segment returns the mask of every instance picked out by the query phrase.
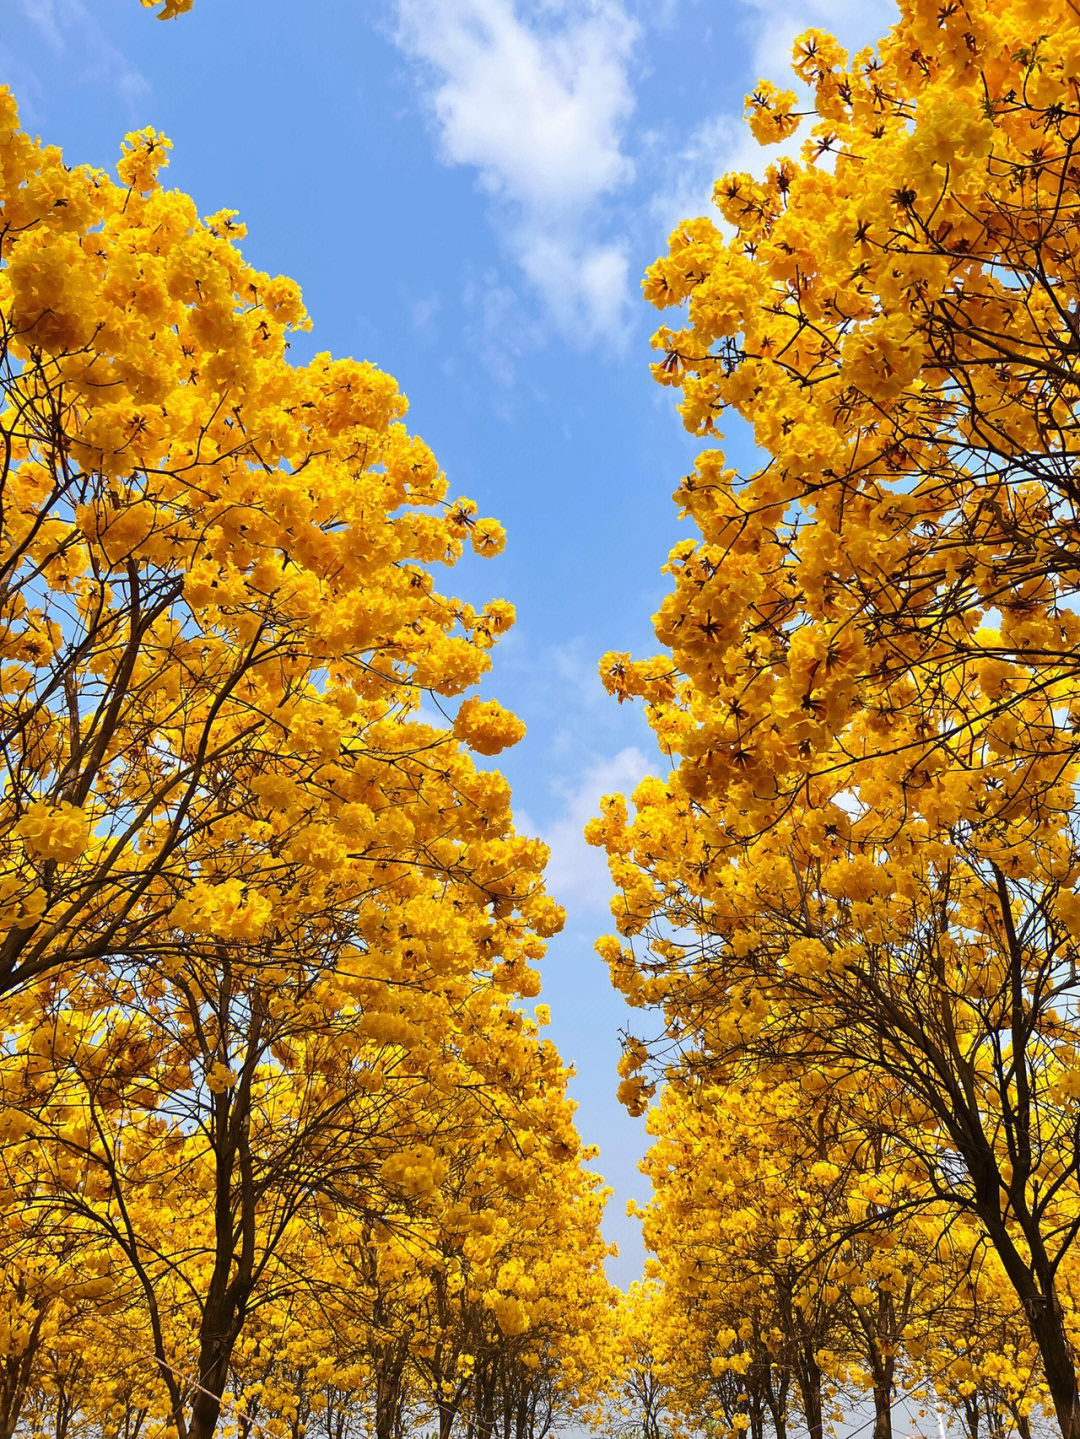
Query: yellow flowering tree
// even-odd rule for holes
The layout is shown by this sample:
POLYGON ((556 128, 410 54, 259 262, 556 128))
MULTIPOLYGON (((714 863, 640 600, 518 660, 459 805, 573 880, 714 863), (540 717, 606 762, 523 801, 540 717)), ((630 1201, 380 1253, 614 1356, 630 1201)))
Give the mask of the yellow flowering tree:
MULTIPOLYGON (((5 1017, 0 1144, 36 1181, 6 1195, 66 1235, 97 1234, 140 1327, 143 1394, 99 1386, 86 1402, 91 1428, 114 1403, 187 1439, 209 1439, 219 1425, 250 1332, 289 1283, 309 1317, 321 1296, 321 1231, 389 1221, 423 1232, 438 1216, 451 1155, 488 1135, 508 1176, 512 1148, 546 1135, 578 1164, 550 1055, 525 1035, 513 1001, 539 993, 536 963, 563 916, 542 888, 543 846, 514 833, 506 780, 472 762, 519 740, 524 726, 494 701, 465 700, 444 730, 418 720, 423 695, 456 698, 479 680, 514 611, 499 600, 480 610, 436 591, 431 568, 502 548, 502 529, 463 498, 450 503, 433 455, 402 426, 405 404, 394 382, 370 365, 319 356, 305 367, 288 363, 288 332, 308 324, 296 286, 246 265, 233 213, 200 219, 191 200, 158 184, 169 142, 150 130, 127 138, 116 181, 30 139, 0 91, 0 433, 5 499, 0 527, 0 705, 7 776, 0 807, 0 982, 5 1017)), ((281 1341, 301 1365, 305 1352, 282 1309, 281 1341)), ((58 1417, 72 1409, 48 1365, 58 1417)))
MULTIPOLYGON (((636 1005, 657 1007, 686 1072, 728 1077, 739 1065, 812 1084, 870 1072, 897 1090, 881 1120, 939 1196, 986 1234, 1029 1322, 1063 1434, 1080 1436, 1080 1407, 1063 1273, 1080 1227, 1080 1163, 1074 1140, 1077 1083, 1078 773, 1076 420, 1076 168, 1080 27, 1065 0, 1035 15, 1023 0, 942 7, 904 0, 897 24, 876 48, 853 57, 817 30, 795 42, 795 74, 811 94, 801 158, 722 178, 714 193, 725 225, 703 218, 682 223, 645 281, 654 304, 686 306, 685 324, 659 331, 657 379, 676 388, 690 431, 715 440, 724 410, 746 420, 764 457, 754 474, 739 476, 716 447, 705 450, 675 496, 700 533, 675 548, 655 630, 667 653, 644 662, 609 654, 601 670, 613 694, 642 697, 674 772, 637 790, 635 817, 614 797, 589 834, 611 854, 619 934, 600 943, 616 983, 636 1005)), ((785 139, 799 122, 794 94, 763 85, 747 102, 758 139, 785 139)), ((631 1042, 623 1062, 623 1098, 637 1110, 648 1101, 650 1044, 631 1042)))
POLYGON ((664 1342, 663 1327, 673 1306, 668 1305, 665 1287, 656 1281, 656 1261, 647 1261, 647 1274, 620 1295, 613 1328, 614 1357, 601 1432, 606 1435, 624 1436, 628 1439, 662 1439, 671 1427, 665 1360, 668 1346, 664 1342))
POLYGON ((1032 1407, 1052 1407, 1037 1370, 1036 1348, 1004 1271, 976 1224, 942 1205, 902 1146, 886 1144, 872 1116, 890 1102, 887 1094, 863 1086, 866 1123, 856 1126, 836 1093, 856 1081, 836 1075, 834 1086, 813 1096, 800 1084, 772 1085, 754 1078, 693 1090, 670 1084, 648 1120, 654 1142, 642 1166, 653 1185, 653 1200, 639 1211, 652 1260, 650 1288, 632 1294, 627 1330, 644 1334, 648 1364, 637 1371, 657 1385, 674 1428, 691 1434, 704 1417, 727 1433, 786 1436, 797 1411, 810 1434, 825 1434, 838 1419, 861 1428, 861 1411, 871 1402, 874 1439, 892 1439, 894 1409, 903 1393, 972 1433, 1026 1425, 1032 1407))
MULTIPOLYGON (((451 504, 431 452, 401 426, 405 405, 393 381, 369 365, 320 356, 304 368, 287 363, 287 332, 307 322, 295 284, 252 271, 236 247, 244 229, 230 213, 200 221, 190 199, 158 186, 169 143, 148 130, 127 141, 118 183, 88 168, 66 169, 60 154, 23 134, 7 93, 0 100, 5 225, 0 283, 0 423, 5 461, 0 718, 10 739, 0 829, 0 991, 12 991, 56 967, 79 968, 137 948, 182 905, 207 905, 205 885, 232 883, 235 925, 257 932, 276 896, 279 865, 311 863, 327 877, 337 863, 365 866, 370 877, 389 860, 444 868, 439 846, 467 856, 418 792, 418 775, 461 770, 450 735, 402 726, 426 689, 457 696, 488 669, 490 647, 514 616, 502 601, 479 612, 435 591, 428 565, 453 561, 468 541, 481 554, 501 549, 503 531, 462 499, 451 504), (231 846, 233 869, 200 876, 198 865, 231 846), (274 873, 260 889, 259 865, 274 873)), ((521 726, 495 704, 467 702, 455 732, 486 755, 521 736, 521 726)), ((506 786, 489 774, 467 781, 465 831, 486 805, 506 814, 506 786)), ((501 893, 498 861, 462 880, 501 893)))
POLYGON ((30 1415, 67 1417, 81 1431, 137 1414, 181 1435, 243 1425, 284 1438, 291 1424, 320 1418, 390 1439, 430 1419, 448 1436, 456 1419, 512 1439, 535 1439, 555 1417, 587 1411, 597 1401, 610 1303, 599 1224, 606 1193, 583 1167, 562 1065, 552 1045, 488 983, 466 1000, 467 1017, 438 1044, 428 1028, 423 1056, 401 1043, 348 1042, 365 1025, 359 1008, 332 1029, 324 1002, 308 999, 303 1045, 277 1028, 270 1055, 251 1074, 177 1085, 164 1017, 158 1013, 156 1054, 141 1048, 130 1009, 104 1039, 90 1034, 71 1013, 53 1019, 54 1049, 22 1043, 24 1097, 17 1098, 13 1063, 6 1070, 9 1125, 18 1116, 26 1130, 5 1152, 36 1168, 13 1187, 12 1199, 36 1230, 15 1237, 9 1258, 25 1253, 35 1283, 13 1294, 8 1320, 19 1405, 30 1415), (128 1334, 127 1366, 94 1361, 108 1313, 128 1334), (36 1231, 44 1226, 80 1250, 70 1263, 58 1264, 36 1231), (461 1052, 475 1044, 475 1063, 462 1063, 461 1052))

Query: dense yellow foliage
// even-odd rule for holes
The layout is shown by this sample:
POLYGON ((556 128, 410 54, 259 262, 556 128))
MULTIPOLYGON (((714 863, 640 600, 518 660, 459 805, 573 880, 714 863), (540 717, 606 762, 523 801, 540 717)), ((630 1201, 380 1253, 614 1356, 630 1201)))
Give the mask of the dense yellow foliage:
MULTIPOLYGON (((908 1151, 874 1123, 885 1094, 849 1084, 855 1105, 836 1093, 811 1095, 800 1085, 757 1080, 688 1093, 673 1085, 649 1118, 654 1141, 644 1166, 653 1184, 653 1200, 640 1211, 654 1278, 636 1305, 648 1315, 649 1355, 670 1427, 691 1433, 705 1416, 724 1433, 775 1431, 797 1424, 816 1436, 869 1408, 875 1439, 892 1435, 892 1411, 901 1393, 968 1426, 973 1412, 993 1432, 1027 1424, 1029 1413, 1050 1408, 1031 1334, 996 1256, 985 1248, 974 1218, 953 1216, 925 1184, 908 1151)), ((1067 1272, 1067 1303, 1073 1303, 1075 1264, 1067 1272)))
POLYGON ((525 727, 494 701, 465 698, 444 730, 417 717, 425 694, 452 701, 479 681, 514 609, 498 599, 478 610, 437 590, 433 568, 502 548, 503 529, 448 492, 431 451, 402 424, 406 405, 393 380, 365 362, 287 359, 288 333, 309 324, 295 283, 253 271, 238 249, 245 230, 230 211, 200 220, 192 200, 159 184, 170 143, 149 129, 126 139, 116 181, 25 135, 7 91, 0 92, 0 421, 4 502, 0 535, 0 706, 6 773, 0 805, 0 975, 5 1041, 0 1059, 0 1200, 4 1287, 0 1295, 0 1430, 66 1433, 289 1434, 307 1418, 389 1439, 407 1422, 480 1423, 511 1412, 522 1439, 536 1419, 594 1405, 610 1306, 599 1225, 606 1194, 584 1165, 558 1054, 519 1005, 539 992, 536 964, 564 917, 542 887, 545 846, 515 832, 504 777, 473 762, 520 740, 525 727))
MULTIPOLYGON (((662 1076, 670 1085, 657 1125, 685 1106, 711 1164, 749 1112, 796 1092, 806 1121, 827 1103, 841 1132, 876 1140, 887 1163, 885 1211, 936 1214, 938 1226, 965 1225, 999 1270, 1005 1310, 1025 1317, 1063 1433, 1080 1435, 1071 1287, 1080 1218, 1078 940, 1080 936, 1080 750, 1078 429, 1080 22, 1067 0, 946 5, 903 0, 897 24, 876 48, 850 57, 832 37, 814 30, 795 41, 794 72, 810 104, 765 82, 746 101, 752 131, 765 144, 803 134, 800 156, 718 181, 719 218, 683 222, 644 281, 655 306, 683 306, 682 324, 658 331, 656 379, 675 389, 686 428, 715 442, 725 413, 750 427, 763 461, 752 475, 737 474, 717 447, 704 450, 674 497, 697 531, 670 554, 671 589, 654 620, 664 654, 644 661, 609 654, 600 671, 614 695, 642 698, 671 774, 605 803, 588 836, 610 854, 618 931, 598 946, 628 1001, 662 1017, 663 1040, 626 1043, 621 1097, 642 1113, 662 1076), (741 1095, 734 1115, 707 1096, 741 1095)), ((1013 1347, 979 1371, 1017 1423, 1031 1362, 1013 1347)), ((758 1175, 746 1234, 725 1271, 732 1283, 776 1221, 758 1175)), ((651 1223, 673 1291, 686 1288, 667 1238, 676 1191, 663 1183, 651 1223)), ((768 1309, 773 1278, 759 1262, 751 1286, 768 1309)), ((828 1215, 810 1185, 807 1237, 828 1215)), ((856 1372, 846 1357, 827 1370, 837 1384, 856 1372)), ((906 1245, 904 1228, 889 1221, 889 1242, 906 1245)))
MULTIPOLYGON (((654 658, 605 655, 601 676, 617 699, 642 699, 669 772, 603 804, 586 837, 606 850, 618 893, 600 954, 652 1040, 626 1036, 619 1096, 649 1127, 646 1275, 619 1296, 604 1278, 603 1189, 575 1132, 566 1067, 541 1033, 538 962, 564 915, 543 889, 544 846, 515 832, 506 780, 476 763, 522 740, 523 723, 475 688, 515 614, 501 599, 477 609, 435 589, 437 567, 502 550, 503 528, 449 489, 389 376, 356 361, 288 362, 288 334, 309 325, 296 285, 247 266, 235 213, 206 216, 158 181, 170 143, 150 128, 126 138, 115 181, 29 138, 0 91, 0 712, 5 770, 0 816, 0 1436, 349 1436, 536 1439, 568 1421, 639 1439, 860 1431, 891 1439, 897 1399, 992 1439, 1055 1420, 1065 1439, 1080 1439, 1080 1002, 1080 489, 1080 18, 1071 0, 903 0, 889 35, 854 57, 817 29, 795 41, 793 88, 762 79, 745 101, 753 137, 798 152, 716 183, 717 217, 684 220, 644 279, 647 300, 682 313, 654 339, 686 429, 708 442, 674 499, 696 532, 671 552, 654 658), (762 463, 743 476, 717 447, 724 415, 751 433, 762 463), (421 718, 427 694, 453 703, 445 729, 421 718)), ((141 0, 169 20, 193 0, 141 0)))

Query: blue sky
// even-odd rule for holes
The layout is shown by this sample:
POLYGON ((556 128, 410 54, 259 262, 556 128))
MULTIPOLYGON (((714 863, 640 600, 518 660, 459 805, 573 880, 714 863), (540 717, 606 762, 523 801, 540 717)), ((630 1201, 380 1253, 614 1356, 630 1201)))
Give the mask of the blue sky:
MULTIPOLYGON (((570 915, 544 966, 552 1036, 579 1072, 574 1087, 583 1138, 601 1146, 600 1169, 617 1190, 606 1229, 622 1250, 611 1274, 624 1284, 641 1272, 641 1244, 624 1202, 648 1193, 635 1165, 645 1146, 643 1122, 628 1119, 614 1100, 619 1027, 631 1021, 591 946, 608 925, 605 863, 579 836, 601 793, 628 788, 659 763, 639 710, 607 699, 596 678, 596 659, 607 649, 654 652, 650 618, 664 589, 660 568, 680 531, 670 495, 698 447, 682 430, 668 393, 650 380, 648 338, 660 318, 640 300, 639 277, 681 217, 705 212, 713 180, 726 169, 762 164, 741 123, 742 98, 761 74, 781 80, 792 37, 812 23, 832 30, 851 46, 871 41, 892 22, 889 0, 400 0, 196 0, 192 13, 162 25, 134 0, 5 0, 0 15, 0 78, 13 86, 27 127, 64 148, 66 160, 112 167, 124 132, 152 123, 175 142, 167 182, 192 194, 202 214, 233 207, 250 228, 244 251, 257 267, 299 280, 315 329, 293 346, 299 360, 320 349, 369 359, 395 376, 410 399, 410 425, 434 448, 456 494, 467 494, 508 527, 507 552, 495 562, 464 564, 452 587, 472 600, 501 594, 517 605, 518 626, 499 647, 486 688, 527 721, 527 739, 499 761, 513 783, 520 825, 551 843, 550 887, 570 915)), ((744 438, 729 434, 728 454, 745 465, 751 458, 744 438)))

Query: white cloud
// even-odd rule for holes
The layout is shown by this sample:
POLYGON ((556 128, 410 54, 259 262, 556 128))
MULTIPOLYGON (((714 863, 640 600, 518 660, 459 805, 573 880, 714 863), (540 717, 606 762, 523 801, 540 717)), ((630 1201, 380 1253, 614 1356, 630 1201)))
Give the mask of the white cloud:
POLYGON ((564 4, 536 11, 531 23, 520 17, 512 0, 400 0, 401 38, 409 50, 432 66, 434 82, 430 100, 446 155, 454 163, 476 166, 487 190, 537 208, 574 209, 632 177, 632 164, 620 148, 621 124, 634 104, 625 69, 637 28, 616 3, 564 4))
POLYGON ((878 40, 900 18, 895 0, 742 0, 749 10, 748 25, 753 45, 753 58, 757 73, 748 77, 747 90, 759 77, 788 84, 792 44, 797 35, 814 26, 832 34, 851 52, 878 40))
POLYGON ((602 337, 619 342, 625 334, 629 262, 624 244, 599 230, 598 202, 632 182, 635 168, 624 146, 624 131, 635 102, 628 71, 640 28, 616 0, 556 0, 526 9, 512 0, 398 0, 398 44, 424 67, 426 98, 445 161, 475 168, 481 185, 499 204, 507 246, 561 330, 581 344, 602 337))
POLYGON ((555 320, 564 333, 586 341, 598 336, 621 340, 625 324, 625 308, 629 295, 629 261, 625 246, 620 243, 584 243, 571 233, 525 227, 519 237, 520 263, 527 277, 544 296, 555 320))
MULTIPOLYGON (((812 101, 812 91, 798 82, 790 70, 794 38, 809 28, 818 27, 834 34, 850 53, 881 38, 898 18, 895 0, 743 0, 744 11, 741 27, 749 43, 752 61, 744 79, 747 93, 761 77, 804 93, 808 109, 812 101)), ((665 236, 682 219, 707 214, 720 223, 711 203, 713 184, 723 174, 735 170, 760 175, 782 155, 797 156, 810 124, 805 122, 784 146, 758 146, 742 113, 720 112, 702 121, 675 149, 673 169, 677 178, 656 188, 649 209, 664 228, 665 236)), ((645 138, 670 166, 670 136, 654 134, 645 138)))
POLYGON ((676 152, 672 164, 663 150, 663 139, 659 136, 650 137, 653 146, 664 153, 665 168, 673 172, 673 179, 655 192, 650 203, 650 211, 663 227, 665 236, 682 220, 710 213, 712 191, 716 179, 727 170, 754 168, 761 152, 747 128, 733 115, 720 113, 705 120, 686 138, 676 152))
MULTIPOLYGON (((650 762, 638 747, 626 747, 609 759, 596 762, 588 768, 577 785, 561 787, 562 813, 540 836, 552 851, 546 874, 546 885, 553 897, 576 914, 606 910, 613 891, 604 852, 586 844, 583 833, 586 822, 598 813, 600 797, 615 792, 629 794, 650 770, 650 762)), ((538 832, 525 814, 517 812, 517 827, 524 833, 538 832)))

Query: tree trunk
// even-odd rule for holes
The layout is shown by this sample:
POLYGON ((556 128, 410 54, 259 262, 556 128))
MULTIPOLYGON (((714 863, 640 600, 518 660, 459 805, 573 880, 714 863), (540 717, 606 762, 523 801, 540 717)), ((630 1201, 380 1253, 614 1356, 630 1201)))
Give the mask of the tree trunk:
POLYGON ((1040 1295, 1024 1302, 1028 1320, 1041 1355, 1046 1379, 1063 1439, 1080 1439, 1080 1394, 1072 1352, 1065 1333, 1064 1318, 1055 1294, 1048 1299, 1040 1295))
POLYGON ((895 1367, 895 1359, 884 1355, 876 1340, 871 1340, 870 1353, 873 1388, 874 1416, 873 1439, 892 1439, 892 1409, 895 1367))
POLYGON ((968 1439, 979 1439, 980 1423, 980 1407, 978 1393, 964 1397, 963 1405, 968 1431, 968 1439))
POLYGON ((200 1376, 200 1388, 192 1400, 190 1422, 188 1428, 189 1439, 213 1439, 221 1413, 222 1401, 228 1370, 228 1354, 215 1356, 208 1369, 203 1370, 200 1376))
POLYGON ((821 1392, 821 1370, 814 1359, 806 1359, 800 1367, 797 1376, 805 1421, 807 1428, 809 1439, 824 1439, 823 1410, 821 1392))
POLYGON ((377 1372, 376 1389, 376 1408, 375 1423, 376 1439, 394 1439, 399 1427, 399 1414, 401 1394, 402 1365, 395 1356, 393 1360, 380 1365, 377 1372))
POLYGON ((766 1375, 765 1388, 766 1399, 773 1425, 775 1439, 787 1439, 787 1399, 789 1380, 787 1376, 774 1383, 773 1375, 778 1372, 770 1368, 766 1375))
POLYGON ((1008 1232, 998 1204, 996 1173, 986 1159, 978 1168, 969 1160, 969 1168, 975 1181, 976 1207, 1008 1277, 1022 1304, 1029 1327, 1040 1353, 1047 1385, 1063 1439, 1080 1439, 1080 1394, 1073 1354, 1066 1332, 1063 1312, 1054 1287, 1054 1280, 1037 1232, 1026 1234, 1033 1257, 1031 1264, 1021 1255, 1008 1232), (1040 1289, 1036 1271, 1040 1267, 1047 1277, 1040 1289))
POLYGON ((875 1414, 873 1432, 873 1439, 892 1439, 892 1388, 891 1384, 883 1386, 875 1383, 873 1393, 875 1414))
POLYGON ((17 1426, 33 1372, 40 1343, 42 1325, 49 1305, 47 1300, 37 1309, 29 1335, 22 1351, 7 1358, 0 1367, 0 1439, 11 1439, 17 1426))

